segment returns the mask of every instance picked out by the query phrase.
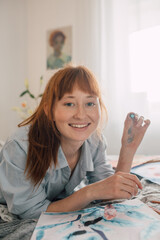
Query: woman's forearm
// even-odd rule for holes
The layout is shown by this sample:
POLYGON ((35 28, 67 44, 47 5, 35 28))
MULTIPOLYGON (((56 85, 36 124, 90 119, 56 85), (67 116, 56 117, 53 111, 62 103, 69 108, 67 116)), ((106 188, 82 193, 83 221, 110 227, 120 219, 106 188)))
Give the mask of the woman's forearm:
POLYGON ((87 186, 75 192, 71 195, 65 198, 66 199, 59 200, 54 202, 49 205, 46 211, 49 212, 64 212, 80 210, 81 209, 88 205, 93 199, 91 197, 89 188, 91 187, 89 186, 87 186))
POLYGON ((131 168, 132 163, 135 152, 135 151, 132 150, 132 149, 124 147, 122 147, 120 151, 119 160, 117 165, 116 172, 120 171, 124 172, 129 173, 131 168))

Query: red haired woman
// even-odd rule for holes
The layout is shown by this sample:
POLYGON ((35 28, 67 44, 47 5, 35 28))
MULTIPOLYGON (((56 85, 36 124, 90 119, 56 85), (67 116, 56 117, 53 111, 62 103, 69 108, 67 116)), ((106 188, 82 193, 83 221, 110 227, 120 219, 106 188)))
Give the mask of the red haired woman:
POLYGON ((20 124, 15 134, 10 137, 4 146, 0 154, 0 203, 7 204, 10 212, 16 214, 22 218, 38 218, 42 211, 57 212, 73 211, 84 207, 94 200, 108 199, 130 198, 138 193, 138 188, 142 188, 141 184, 137 177, 129 173, 134 155, 150 123, 149 119, 144 121, 143 117, 138 118, 136 114, 128 114, 125 121, 124 130, 122 138, 122 145, 116 172, 114 172, 111 166, 107 163, 106 150, 106 146, 104 138, 100 131, 102 121, 104 118, 106 111, 98 84, 92 73, 86 68, 82 66, 76 67, 69 66, 55 73, 48 83, 39 106, 32 116, 20 124), (84 179, 87 184, 81 188, 76 188, 84 179))

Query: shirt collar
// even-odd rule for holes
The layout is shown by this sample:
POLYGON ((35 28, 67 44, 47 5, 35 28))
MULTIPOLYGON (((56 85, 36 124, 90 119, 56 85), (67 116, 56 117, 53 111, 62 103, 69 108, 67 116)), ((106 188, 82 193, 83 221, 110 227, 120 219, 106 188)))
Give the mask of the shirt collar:
MULTIPOLYGON (((91 149, 87 140, 83 143, 81 150, 81 153, 79 161, 77 164, 80 164, 80 168, 85 172, 90 171, 94 171, 93 161, 92 158, 91 149)), ((68 165, 68 163, 61 147, 60 145, 58 152, 58 163, 56 167, 56 170, 67 167, 68 165)))
POLYGON ((68 163, 62 149, 60 145, 58 152, 58 163, 56 167, 56 170, 67 167, 68 165, 68 163))

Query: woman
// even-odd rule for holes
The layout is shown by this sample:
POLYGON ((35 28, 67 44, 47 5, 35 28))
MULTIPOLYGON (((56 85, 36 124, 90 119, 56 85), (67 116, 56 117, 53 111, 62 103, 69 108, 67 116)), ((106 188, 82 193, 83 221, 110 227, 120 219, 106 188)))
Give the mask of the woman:
POLYGON ((38 218, 42 211, 55 212, 64 211, 71 211, 83 208, 93 200, 110 199, 117 199, 121 198, 128 199, 137 194, 139 188, 143 188, 137 177, 129 173, 134 155, 149 125, 149 120, 144 121, 143 117, 138 118, 136 114, 128 114, 124 126, 124 130, 122 138, 122 145, 117 168, 115 173, 106 160, 106 146, 104 138, 101 134, 100 130, 106 111, 101 96, 98 84, 92 73, 86 68, 82 66, 76 67, 69 66, 55 73, 48 83, 39 106, 33 115, 19 125, 19 128, 14 135, 9 138, 2 150, 0 156, 0 203, 7 204, 10 212, 16 214, 22 218, 38 218), (85 179, 89 183, 75 192, 75 188, 85 179))

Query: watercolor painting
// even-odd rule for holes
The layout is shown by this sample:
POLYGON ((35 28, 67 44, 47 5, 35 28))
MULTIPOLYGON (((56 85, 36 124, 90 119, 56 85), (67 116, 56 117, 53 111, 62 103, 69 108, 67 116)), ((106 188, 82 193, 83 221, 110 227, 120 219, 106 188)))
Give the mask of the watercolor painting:
POLYGON ((151 181, 152 182, 159 184, 160 184, 160 162, 156 162, 152 163, 148 163, 144 164, 134 167, 131 169, 131 173, 133 173, 139 176, 147 179, 151 181))
POLYGON ((31 240, 44 240, 59 239, 63 240, 74 239, 79 240, 115 240, 119 239, 128 240, 160 240, 160 216, 156 213, 150 208, 139 200, 135 199, 133 200, 127 200, 121 203, 117 203, 113 204, 118 214, 113 218, 108 221, 104 216, 104 212, 105 206, 98 206, 78 211, 66 213, 49 213, 45 212, 41 214, 36 227, 33 233, 31 240))
POLYGON ((48 31, 47 32, 47 58, 46 60, 47 70, 51 70, 58 69, 63 67, 67 64, 71 62, 72 56, 72 27, 70 26, 60 27, 62 28, 52 29, 48 31))

